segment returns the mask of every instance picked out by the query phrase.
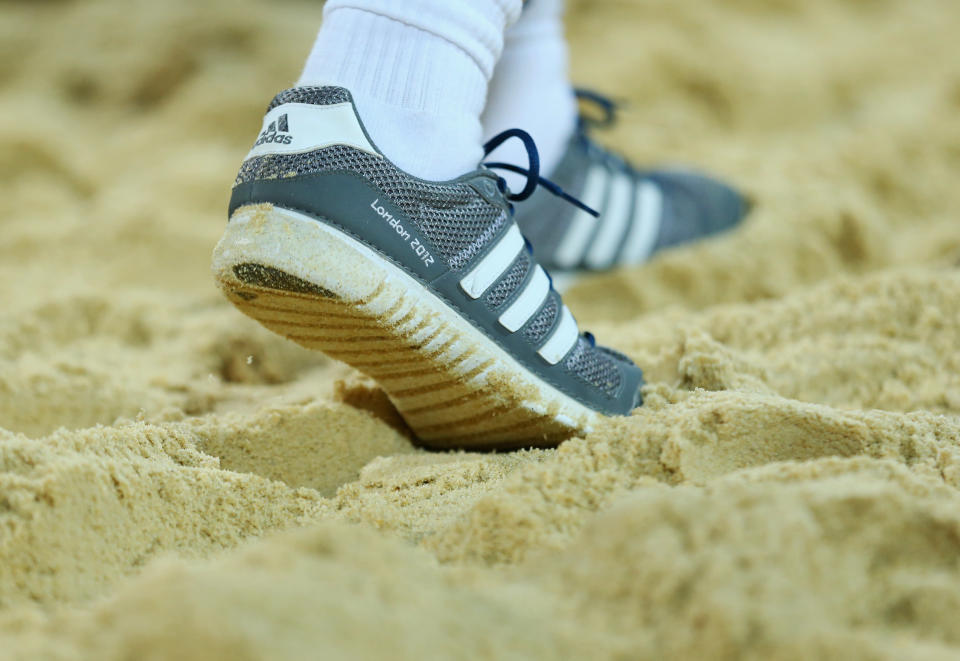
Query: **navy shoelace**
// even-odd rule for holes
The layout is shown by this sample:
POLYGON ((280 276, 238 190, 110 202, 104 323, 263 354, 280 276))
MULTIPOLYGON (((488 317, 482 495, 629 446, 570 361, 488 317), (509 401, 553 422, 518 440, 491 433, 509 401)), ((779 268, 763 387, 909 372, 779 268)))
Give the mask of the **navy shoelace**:
POLYGON ((562 190, 558 185, 540 175, 540 167, 539 154, 533 139, 526 131, 518 128, 503 131, 492 138, 484 145, 485 157, 510 138, 517 138, 522 141, 526 149, 528 157, 528 169, 513 164, 502 162, 483 162, 484 166, 490 169, 502 169, 525 176, 526 180, 524 187, 519 192, 514 193, 509 190, 505 181, 502 177, 498 177, 498 188, 510 202, 526 200, 534 193, 538 185, 595 217, 599 217, 599 213, 576 198, 562 190))
MULTIPOLYGON (((523 201, 532 195, 538 185, 585 211, 594 217, 600 217, 598 212, 564 191, 557 184, 539 175, 539 154, 532 136, 522 129, 516 128, 503 131, 492 138, 484 145, 485 157, 510 138, 519 138, 524 144, 528 155, 529 165, 526 169, 516 165, 502 162, 483 162, 484 166, 490 169, 502 169, 523 175, 526 179, 524 188, 517 193, 510 192, 505 181, 501 176, 497 178, 498 187, 508 201, 523 201)), ((596 340, 591 332, 582 332, 581 336, 592 347, 596 347, 596 340)), ((528 239, 524 237, 525 250, 532 256, 533 248, 528 239)), ((553 277, 544 269, 550 284, 550 289, 553 290, 553 277)), ((513 214, 512 203, 510 209, 513 214)))
POLYGON ((615 123, 618 106, 619 105, 616 101, 597 92, 581 88, 575 88, 574 93, 578 101, 587 101, 602 111, 603 116, 598 119, 581 113, 578 117, 578 122, 580 126, 581 130, 587 127, 594 127, 605 128, 611 126, 615 123))
POLYGON ((639 171, 627 160, 611 151, 604 149, 595 143, 589 136, 589 130, 593 128, 608 128, 616 122, 618 108, 621 104, 608 97, 590 90, 578 88, 574 92, 578 101, 585 101, 601 111, 602 116, 598 118, 581 112, 577 119, 578 134, 588 152, 594 159, 605 163, 612 169, 624 172, 634 177, 642 177, 643 173, 639 171))

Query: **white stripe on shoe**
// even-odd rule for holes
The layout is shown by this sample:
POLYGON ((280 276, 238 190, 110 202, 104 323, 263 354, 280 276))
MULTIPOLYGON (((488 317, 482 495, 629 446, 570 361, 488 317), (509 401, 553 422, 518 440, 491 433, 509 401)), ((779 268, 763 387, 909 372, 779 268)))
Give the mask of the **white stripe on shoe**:
POLYGON ((505 233, 497 243, 460 282, 460 286, 471 298, 475 299, 482 295, 507 269, 513 262, 517 255, 524 248, 524 240, 518 228, 514 225, 505 233))
POLYGON ((578 326, 572 314, 565 304, 562 309, 560 321, 545 343, 538 352, 547 362, 553 365, 559 362, 575 344, 579 336, 578 326))
POLYGON ((650 255, 660 228, 662 209, 662 193, 658 186, 648 181, 641 181, 637 188, 636 199, 634 210, 633 223, 625 240, 624 248, 618 261, 625 264, 634 264, 643 261, 650 255))
MULTIPOLYGON (((581 260, 585 251, 589 238, 595 227, 597 219, 582 209, 577 209, 570 224, 555 253, 554 258, 555 263, 562 268, 570 268, 576 266, 581 260)), ((609 181, 608 171, 603 166, 593 165, 587 173, 583 191, 580 200, 586 205, 602 213, 601 204, 603 203, 609 181)))
POLYGON ((601 224, 584 260, 588 266, 596 269, 605 268, 613 262, 618 250, 623 243, 625 232, 630 220, 634 200, 633 191, 634 187, 632 177, 627 173, 623 172, 615 175, 612 181, 608 201, 601 216, 597 221, 601 224))
POLYGON ((512 332, 516 331, 526 323, 541 306, 549 293, 550 285, 549 279, 542 267, 537 265, 532 277, 516 300, 509 306, 499 318, 499 323, 512 332))

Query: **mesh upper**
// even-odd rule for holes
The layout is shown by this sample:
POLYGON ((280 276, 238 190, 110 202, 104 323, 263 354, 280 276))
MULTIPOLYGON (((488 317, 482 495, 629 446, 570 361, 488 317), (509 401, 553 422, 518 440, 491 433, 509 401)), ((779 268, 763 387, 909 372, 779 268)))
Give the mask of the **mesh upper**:
POLYGON ((466 183, 438 184, 418 180, 401 171, 385 159, 345 145, 332 145, 308 153, 278 154, 255 157, 244 162, 236 180, 236 184, 257 180, 290 177, 326 171, 348 171, 360 174, 392 199, 401 209, 435 245, 450 266, 456 270, 471 260, 506 221, 506 213, 500 208, 488 202, 466 183))
POLYGON ((274 108, 285 103, 301 103, 317 105, 329 105, 351 101, 351 97, 348 91, 341 87, 326 86, 322 87, 300 87, 286 90, 278 94, 271 102, 267 109, 267 113, 274 108))
MULTIPOLYGON (((441 255, 453 269, 459 269, 481 250, 490 238, 501 228, 507 217, 504 209, 485 200, 467 183, 436 183, 423 181, 404 173, 384 158, 344 145, 334 145, 306 153, 265 155, 246 160, 240 170, 234 185, 254 180, 282 178, 333 170, 354 172, 361 175, 391 198, 425 235, 433 241, 441 255)), ((284 103, 303 103, 327 105, 352 101, 349 92, 342 87, 299 87, 283 91, 275 97, 268 107, 268 111, 284 103)))
POLYGON ((486 303, 491 309, 495 309, 501 305, 520 285, 524 280, 531 261, 527 253, 524 250, 513 265, 490 290, 486 297, 486 303))
POLYGON ((587 383, 602 390, 611 396, 615 394, 621 385, 622 377, 621 371, 613 359, 581 337, 563 365, 571 372, 587 383))
POLYGON ((532 319, 524 330, 525 337, 533 343, 538 344, 553 325, 559 311, 559 306, 556 295, 551 297, 537 315, 532 319))

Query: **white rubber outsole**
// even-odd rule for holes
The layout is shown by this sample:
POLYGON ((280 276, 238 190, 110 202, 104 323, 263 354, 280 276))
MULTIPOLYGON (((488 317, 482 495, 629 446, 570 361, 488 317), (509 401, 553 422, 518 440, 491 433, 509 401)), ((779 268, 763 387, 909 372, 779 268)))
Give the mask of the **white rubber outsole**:
POLYGON ((380 384, 412 430, 426 446, 441 448, 500 448, 555 445, 562 440, 589 430, 601 416, 538 378, 416 280, 371 249, 337 229, 296 212, 261 203, 236 209, 213 253, 212 271, 219 286, 236 307, 274 332, 344 362, 371 376, 380 384))

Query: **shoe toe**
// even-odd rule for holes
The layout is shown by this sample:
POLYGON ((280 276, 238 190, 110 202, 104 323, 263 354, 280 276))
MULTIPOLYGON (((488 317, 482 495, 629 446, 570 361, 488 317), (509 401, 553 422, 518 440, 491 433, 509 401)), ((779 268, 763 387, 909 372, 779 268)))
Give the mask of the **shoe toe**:
POLYGON ((656 247, 660 248, 696 240, 728 230, 739 224, 749 210, 750 204, 745 196, 727 184, 701 173, 686 171, 663 171, 650 174, 650 178, 659 185, 664 194, 664 214, 663 223, 656 247))

